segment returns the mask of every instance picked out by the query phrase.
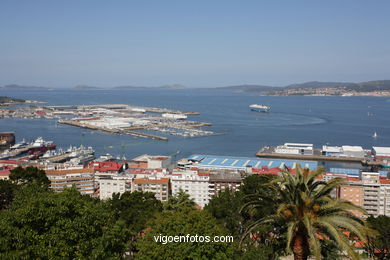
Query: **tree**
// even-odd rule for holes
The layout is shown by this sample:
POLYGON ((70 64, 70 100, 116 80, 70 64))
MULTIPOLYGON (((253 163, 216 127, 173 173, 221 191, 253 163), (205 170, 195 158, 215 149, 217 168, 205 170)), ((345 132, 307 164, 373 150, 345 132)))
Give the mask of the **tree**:
POLYGON ((180 189, 178 193, 176 195, 172 196, 170 196, 168 202, 167 201, 164 205, 164 210, 176 210, 188 208, 189 209, 195 209, 193 208, 197 205, 196 204, 193 199, 191 199, 189 194, 180 189))
POLYGON ((366 245, 366 249, 371 256, 375 256, 379 259, 390 259, 390 217, 386 216, 381 216, 375 217, 371 216, 366 220, 371 228, 377 231, 377 237, 369 237, 368 241, 366 245))
POLYGON ((123 255, 128 237, 128 232, 123 221, 117 221, 106 202, 101 202, 86 195, 81 195, 75 188, 67 189, 59 194, 49 190, 44 190, 38 185, 25 185, 17 193, 11 207, 0 212, 0 259, 54 259, 58 258, 75 259, 102 259, 114 257, 118 258, 123 255))
POLYGON ((146 228, 146 223, 152 219, 155 214, 162 211, 162 203, 156 199, 155 194, 150 192, 141 192, 137 191, 132 193, 126 192, 121 195, 118 193, 113 195, 113 199, 108 201, 111 207, 112 212, 113 212, 117 219, 124 222, 125 228, 129 230, 129 237, 128 242, 126 246, 126 251, 133 255, 136 251, 135 244, 136 239, 139 237, 140 232, 146 228))
POLYGON ((242 193, 233 191, 229 189, 219 192, 219 193, 213 197, 205 207, 204 209, 212 214, 216 218, 218 223, 223 226, 233 234, 236 238, 240 238, 242 236, 243 226, 243 218, 240 213, 240 210, 243 204, 242 197, 242 193))
MULTIPOLYGON (((272 213, 276 205, 273 200, 267 200, 261 208, 253 208, 247 211, 241 211, 241 207, 253 199, 266 196, 273 199, 276 196, 275 191, 266 185, 277 177, 273 175, 263 175, 253 174, 244 179, 239 191, 234 192, 228 189, 219 193, 211 199, 205 209, 213 215, 221 225, 228 229, 231 234, 238 240, 242 237, 245 231, 244 227, 249 225, 258 219, 266 216, 272 213)), ((261 226, 256 231, 256 238, 252 237, 246 238, 245 243, 241 243, 240 258, 249 259, 276 259, 284 253, 284 237, 276 237, 269 234, 270 227, 261 226)), ((272 226, 273 232, 281 226, 272 226)))
POLYGON ((319 260, 321 256, 321 245, 324 239, 328 239, 335 242, 339 247, 347 252, 349 256, 355 259, 359 259, 348 239, 342 231, 349 231, 353 234, 364 240, 369 231, 364 222, 350 212, 356 210, 366 213, 363 209, 347 201, 332 198, 330 195, 331 191, 343 184, 343 180, 338 178, 325 182, 316 178, 323 173, 323 169, 319 168, 315 172, 311 172, 307 169, 302 169, 298 165, 295 176, 287 171, 283 171, 281 176, 267 185, 276 191, 276 197, 260 196, 254 198, 243 207, 244 212, 262 206, 271 199, 275 201, 277 206, 275 211, 270 215, 259 219, 248 226, 244 238, 257 228, 266 225, 283 224, 286 228, 284 233, 287 239, 286 250, 292 251, 294 255, 294 259, 307 259, 311 253, 319 260))
POLYGON ((13 199, 15 190, 15 184, 7 180, 0 180, 0 210, 7 208, 11 203, 13 199))
POLYGON ((117 218, 123 220, 128 228, 132 231, 136 233, 140 232, 145 228, 147 221, 151 218, 158 212, 162 211, 162 203, 156 199, 154 194, 150 192, 141 192, 137 191, 132 193, 126 192, 121 195, 119 194, 114 194, 112 200, 107 201, 111 206, 112 211, 115 212, 117 218))
POLYGON ((208 243, 202 239, 206 236, 212 239, 216 236, 225 236, 229 234, 226 229, 218 225, 215 219, 207 211, 187 208, 175 210, 165 210, 154 220, 150 224, 143 238, 137 241, 137 246, 138 252, 135 259, 231 259, 234 254, 234 243, 208 243), (168 236, 175 237, 183 241, 177 240, 177 242, 168 242, 168 236), (184 242, 187 236, 188 234, 188 241, 184 242))
POLYGON ((50 182, 46 175, 45 171, 31 166, 26 168, 20 166, 16 168, 11 170, 11 173, 9 177, 12 182, 16 184, 22 185, 31 183, 35 183, 42 186, 48 188, 50 182))

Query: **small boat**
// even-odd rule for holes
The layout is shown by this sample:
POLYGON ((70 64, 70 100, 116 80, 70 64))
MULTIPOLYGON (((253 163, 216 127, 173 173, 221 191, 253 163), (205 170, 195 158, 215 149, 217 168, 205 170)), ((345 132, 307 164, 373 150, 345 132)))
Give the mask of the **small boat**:
POLYGON ((268 106, 256 104, 253 104, 249 106, 251 109, 251 111, 262 112, 268 112, 270 111, 270 107, 268 106))
POLYGON ((378 136, 376 132, 375 131, 372 137, 374 138, 377 138, 378 136))

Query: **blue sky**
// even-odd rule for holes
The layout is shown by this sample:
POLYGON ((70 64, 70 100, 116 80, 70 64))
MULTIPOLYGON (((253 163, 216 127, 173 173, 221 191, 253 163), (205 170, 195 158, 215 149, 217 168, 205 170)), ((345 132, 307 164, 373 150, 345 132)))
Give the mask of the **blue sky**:
POLYGON ((175 83, 180 83, 190 87, 211 87, 242 84, 282 85, 313 80, 326 81, 364 81, 378 79, 390 79, 390 1, 331 0, 327 1, 270 1, 188 0, 172 1, 168 0, 110 1, 71 1, 36 0, 32 1, 0 0, 0 86, 11 83, 58 87, 72 87, 79 84, 105 87, 123 85, 156 86, 175 83))

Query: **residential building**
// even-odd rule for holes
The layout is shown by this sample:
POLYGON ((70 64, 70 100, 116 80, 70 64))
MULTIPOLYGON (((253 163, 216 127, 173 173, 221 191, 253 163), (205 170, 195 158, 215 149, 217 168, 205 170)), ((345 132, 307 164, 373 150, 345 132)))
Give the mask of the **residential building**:
POLYGON ((133 184, 131 190, 132 192, 137 191, 150 192, 154 193, 156 198, 161 201, 164 202, 168 201, 169 196, 171 195, 170 180, 169 178, 161 178, 157 179, 147 178, 136 178, 138 179, 133 179, 133 184))
POLYGON ((210 175, 209 184, 209 193, 210 197, 217 195, 218 193, 227 189, 229 189, 233 191, 238 191, 241 185, 242 179, 242 175, 238 172, 219 172, 215 173, 211 173, 210 175))
POLYGON ((175 169, 170 176, 171 180, 172 190, 172 195, 176 195, 180 190, 182 190, 190 195, 190 197, 194 200, 196 204, 203 208, 204 206, 208 204, 210 198, 209 193, 209 187, 210 173, 199 172, 196 170, 183 170, 175 169))
POLYGON ((74 185, 81 194, 87 194, 91 195, 95 192, 94 175, 94 170, 91 168, 74 168, 76 169, 56 170, 45 170, 46 174, 51 183, 49 187, 55 191, 60 192, 64 190, 64 188, 71 187, 74 185))
POLYGON ((0 180, 9 180, 9 176, 11 173, 9 169, 2 169, 4 170, 0 170, 0 180))
POLYGON ((112 198, 113 193, 117 193, 122 194, 127 191, 131 191, 132 182, 133 178, 130 176, 119 176, 119 175, 112 178, 101 179, 97 180, 97 181, 99 185, 99 198, 102 200, 112 198))

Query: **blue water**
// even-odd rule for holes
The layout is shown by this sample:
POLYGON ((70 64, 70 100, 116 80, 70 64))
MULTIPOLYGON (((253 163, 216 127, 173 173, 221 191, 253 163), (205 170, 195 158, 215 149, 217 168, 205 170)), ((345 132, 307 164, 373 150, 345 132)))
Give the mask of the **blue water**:
POLYGON ((204 154, 242 156, 253 156, 263 145, 277 145, 287 142, 297 142, 312 143, 319 147, 324 144, 335 145, 360 145, 369 150, 373 146, 390 146, 390 99, 374 97, 272 97, 254 96, 250 94, 211 90, 198 90, 185 90, 87 91, 62 90, 21 92, 17 91, 0 91, 0 95, 45 101, 52 105, 106 104, 113 103, 158 107, 200 112, 201 114, 188 118, 192 120, 213 123, 211 127, 203 128, 224 133, 223 135, 194 138, 188 138, 169 136, 169 141, 158 141, 141 138, 135 138, 129 135, 115 135, 64 125, 56 125, 56 120, 46 119, 0 119, 0 131, 15 131, 18 140, 25 139, 30 140, 40 136, 53 141, 60 147, 83 144, 87 146, 93 146, 98 154, 110 153, 114 155, 124 155, 129 158, 145 153, 152 154, 172 154, 180 150, 179 158, 197 153, 204 154), (250 112, 248 106, 254 103, 271 106, 271 113, 250 112), (379 135, 377 139, 372 138, 374 131, 379 135))

